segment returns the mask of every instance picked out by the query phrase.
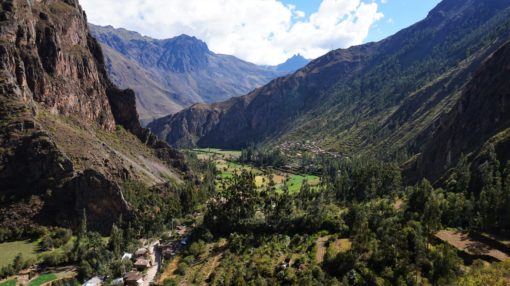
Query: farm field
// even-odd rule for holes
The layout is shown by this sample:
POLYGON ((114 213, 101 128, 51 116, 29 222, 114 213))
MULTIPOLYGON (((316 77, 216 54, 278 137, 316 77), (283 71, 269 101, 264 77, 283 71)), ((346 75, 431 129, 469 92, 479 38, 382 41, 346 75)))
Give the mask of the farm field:
POLYGON ((47 283, 57 279, 57 277, 55 274, 51 273, 47 274, 44 274, 37 277, 29 282, 28 286, 39 286, 47 283))
MULTIPOLYGON (((0 253, 2 253, 2 259, 0 259, 0 268, 8 265, 12 263, 15 257, 19 254, 21 254, 24 260, 34 259, 35 261, 39 260, 41 256, 53 252, 62 252, 65 247, 71 247, 74 243, 76 237, 71 237, 67 244, 61 247, 46 251, 41 251, 40 246, 41 239, 37 240, 28 240, 16 241, 12 242, 0 243, 0 253)), ((103 238, 102 237, 103 241, 108 241, 108 238, 103 238)))
POLYGON ((2 258, 0 261, 0 268, 10 264, 19 253, 21 253, 24 259, 29 259, 33 258, 33 259, 37 258, 38 241, 33 241, 26 240, 22 241, 10 242, 0 244, 0 253, 2 253, 2 258))
POLYGON ((510 256, 506 253, 473 237, 468 233, 452 230, 442 230, 435 235, 437 238, 470 255, 477 256, 485 256, 490 257, 498 261, 505 261, 510 259, 510 256))
POLYGON ((311 187, 316 186, 320 184, 320 178, 312 175, 303 175, 295 174, 269 169, 261 169, 250 165, 237 163, 236 161, 242 152, 236 151, 216 149, 195 149, 192 151, 196 153, 198 158, 202 160, 212 160, 215 164, 217 169, 220 173, 218 177, 218 186, 221 185, 222 180, 232 178, 234 174, 239 174, 243 171, 248 171, 255 175, 255 180, 257 188, 262 189, 266 188, 272 180, 275 184, 276 190, 281 191, 286 183, 290 193, 298 193, 306 180, 311 187))

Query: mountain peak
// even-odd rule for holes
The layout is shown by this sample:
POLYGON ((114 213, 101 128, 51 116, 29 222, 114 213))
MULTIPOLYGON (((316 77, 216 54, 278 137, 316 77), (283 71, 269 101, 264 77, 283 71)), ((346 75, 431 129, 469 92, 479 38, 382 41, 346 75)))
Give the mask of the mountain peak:
POLYGON ((288 72, 293 72, 307 65, 310 61, 304 57, 299 53, 295 54, 285 62, 281 64, 276 67, 277 71, 288 72))
POLYGON ((166 70, 178 72, 186 72, 204 68, 208 63, 208 58, 212 53, 209 49, 206 43, 192 36, 182 34, 178 36, 167 40, 162 41, 161 46, 163 47, 164 51, 158 62, 158 66, 166 70))

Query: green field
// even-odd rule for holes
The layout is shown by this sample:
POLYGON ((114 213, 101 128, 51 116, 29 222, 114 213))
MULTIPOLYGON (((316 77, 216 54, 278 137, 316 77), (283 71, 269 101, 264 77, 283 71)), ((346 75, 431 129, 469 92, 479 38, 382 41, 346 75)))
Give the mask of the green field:
POLYGON ((37 258, 38 241, 32 242, 28 240, 24 241, 20 241, 4 243, 0 244, 0 252, 2 256, 2 259, 0 259, 0 267, 2 267, 10 264, 19 253, 21 253, 24 259, 37 258))
POLYGON ((286 183, 291 193, 298 193, 306 179, 311 186, 317 186, 320 182, 320 178, 316 176, 306 175, 298 175, 282 172, 257 168, 250 165, 240 164, 235 161, 239 158, 241 152, 237 151, 216 149, 195 149, 192 151, 199 155, 199 159, 209 160, 213 160, 217 169, 220 173, 218 176, 218 186, 220 186, 221 181, 232 178, 234 174, 239 174, 244 170, 252 173, 255 177, 257 188, 262 189, 266 187, 270 180, 269 175, 271 172, 277 191, 281 191, 286 183))
POLYGON ((55 274, 51 273, 49 274, 45 274, 41 275, 34 279, 29 282, 28 286, 39 286, 41 285, 57 279, 57 277, 55 274))
POLYGON ((17 280, 15 279, 11 279, 13 280, 10 280, 0 283, 0 286, 16 286, 17 280))
POLYGON ((320 183, 320 178, 316 176, 306 175, 291 175, 288 182, 287 183, 290 193, 296 193, 300 191, 303 184, 305 180, 312 186, 317 185, 320 183))

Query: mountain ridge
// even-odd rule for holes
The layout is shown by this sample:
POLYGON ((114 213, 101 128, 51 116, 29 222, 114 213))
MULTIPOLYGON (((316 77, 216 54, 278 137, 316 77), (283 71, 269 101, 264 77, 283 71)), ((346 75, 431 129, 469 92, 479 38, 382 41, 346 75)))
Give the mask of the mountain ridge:
POLYGON ((213 102, 225 100, 231 97, 244 95, 254 89, 285 73, 246 62, 233 56, 217 54, 209 50, 206 43, 192 36, 182 35, 173 38, 160 40, 143 36, 136 32, 132 32, 122 28, 116 29, 110 26, 104 27, 89 24, 92 33, 102 44, 110 77, 118 85, 125 88, 130 87, 136 91, 139 110, 143 123, 147 123, 154 119, 175 113, 186 107, 199 102, 213 102))
POLYGON ((171 144, 178 146, 195 146, 239 149, 252 143, 277 145, 286 141, 317 140, 322 147, 348 154, 376 154, 383 158, 393 158, 402 162, 421 152, 423 147, 422 140, 441 117, 450 112, 458 99, 461 91, 479 65, 505 42, 510 34, 510 1, 471 1, 445 0, 432 10, 425 19, 379 42, 333 51, 314 61, 293 75, 278 79, 244 97, 198 109, 193 107, 180 113, 157 120, 149 125, 154 132, 171 144))

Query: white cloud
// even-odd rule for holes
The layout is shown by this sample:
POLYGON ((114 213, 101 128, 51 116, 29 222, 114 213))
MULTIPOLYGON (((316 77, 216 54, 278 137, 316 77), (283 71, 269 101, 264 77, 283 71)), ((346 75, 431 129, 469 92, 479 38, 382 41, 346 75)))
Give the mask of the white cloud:
POLYGON ((218 53, 230 54, 258 64, 279 64, 294 54, 299 53, 309 58, 315 58, 333 49, 342 48, 362 43, 374 23, 384 16, 378 10, 378 4, 374 2, 364 2, 360 0, 323 0, 318 10, 305 19, 305 13, 299 10, 293 5, 286 5, 276 0, 122 0, 80 0, 91 23, 102 25, 111 25, 137 31, 145 35, 157 38, 168 38, 183 34, 192 35, 207 42, 211 50, 218 53))

